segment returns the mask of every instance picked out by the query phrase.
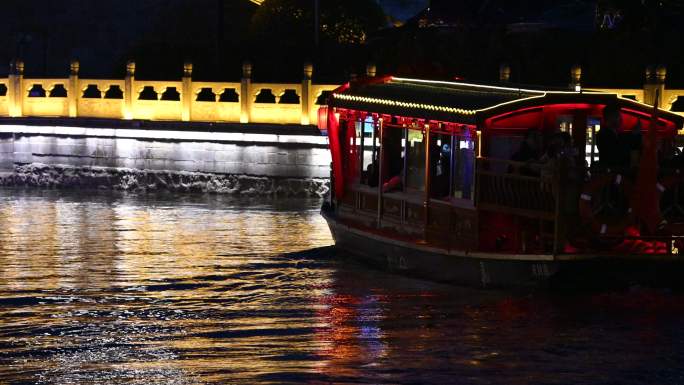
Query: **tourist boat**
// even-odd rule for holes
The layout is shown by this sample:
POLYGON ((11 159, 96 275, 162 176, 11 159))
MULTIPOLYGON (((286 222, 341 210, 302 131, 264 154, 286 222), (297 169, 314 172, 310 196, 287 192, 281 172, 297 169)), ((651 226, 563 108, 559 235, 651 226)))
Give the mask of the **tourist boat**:
POLYGON ((385 77, 355 79, 332 92, 327 105, 319 111, 319 128, 327 133, 332 158, 331 193, 321 209, 339 249, 375 265, 415 277, 472 286, 490 287, 503 286, 638 284, 671 285, 684 280, 684 225, 684 214, 678 166, 682 117, 617 95, 578 89, 560 91, 504 86, 385 77), (621 119, 617 134, 641 131, 644 144, 620 167, 605 167, 595 141, 603 123, 603 109, 615 105, 621 119), (531 133, 537 133, 543 146, 555 146, 556 156, 519 162, 511 160, 531 133), (559 136, 566 141, 560 157, 557 150, 559 136))

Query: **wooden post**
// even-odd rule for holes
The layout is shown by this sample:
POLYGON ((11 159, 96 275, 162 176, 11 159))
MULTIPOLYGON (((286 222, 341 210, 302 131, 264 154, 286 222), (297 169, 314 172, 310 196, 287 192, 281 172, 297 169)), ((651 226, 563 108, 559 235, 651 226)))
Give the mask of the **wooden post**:
POLYGON ((474 171, 474 189, 472 199, 474 207, 478 207, 480 198, 481 180, 481 170, 483 170, 481 163, 483 162, 482 153, 482 133, 481 128, 475 130, 475 152, 474 171))
POLYGON ((249 123, 251 119, 251 109, 252 103, 251 86, 252 64, 246 60, 243 64, 242 69, 243 72, 241 81, 240 104, 241 108, 240 117, 240 123, 249 123))
MULTIPOLYGON (((554 227, 553 250, 553 256, 559 255, 561 242, 560 237, 562 228, 560 222, 562 217, 561 212, 561 186, 564 186, 567 181, 562 179, 560 174, 561 168, 556 162, 553 172, 554 172, 552 191, 555 199, 554 216, 554 227)), ((567 172, 567 169, 562 171, 567 172)), ((564 192, 567 193, 567 192, 564 188, 564 192)))
MULTIPOLYGON (((384 161, 384 145, 383 141, 384 135, 384 127, 382 118, 378 118, 378 127, 380 142, 379 154, 378 159, 378 193, 377 222, 377 227, 380 228, 381 226, 383 197, 382 196, 382 192, 384 176, 383 175, 384 169, 383 165, 384 161)), ((374 144, 375 146, 375 139, 374 144)))
POLYGON ((452 132, 450 135, 450 146, 451 152, 450 150, 449 165, 449 184, 448 193, 450 198, 454 196, 454 192, 453 188, 455 175, 455 169, 457 157, 456 150, 458 149, 460 153, 460 137, 458 140, 456 134, 452 132))
MULTIPOLYGON (((360 183, 363 183, 363 178, 364 165, 365 139, 365 123, 363 119, 361 122, 361 132, 359 142, 360 149, 359 160, 359 179, 360 183)), ((367 180, 366 183, 368 182, 367 180)))
POLYGON ((134 105, 136 96, 134 91, 135 73, 136 65, 134 61, 128 60, 126 67, 126 72, 124 90, 123 118, 129 120, 133 119, 134 109, 134 105))
POLYGON ((69 117, 78 117, 78 101, 81 96, 80 94, 79 81, 79 71, 80 65, 77 60, 72 60, 70 64, 70 73, 69 77, 67 94, 68 100, 68 105, 69 117))
POLYGON ((24 94, 23 79, 24 63, 19 58, 10 63, 10 69, 8 85, 8 91, 9 113, 10 117, 21 117, 23 114, 23 104, 24 94))
POLYGON ((312 112, 311 110, 313 105, 312 100, 312 95, 311 91, 312 81, 313 65, 310 63, 305 63, 303 69, 303 75, 301 95, 301 125, 310 125, 312 112))
POLYGON ((193 100, 192 85, 192 80, 193 64, 189 62, 185 62, 183 67, 184 69, 182 81, 182 85, 181 100, 182 110, 181 117, 182 121, 190 121, 192 114, 192 104, 193 100))
POLYGON ((431 169, 430 165, 431 161, 431 134, 429 125, 425 124, 424 144, 425 150, 425 170, 424 181, 425 185, 424 204, 423 202, 424 210, 424 238, 427 242, 427 234, 429 222, 430 197, 431 195, 431 175, 430 171, 431 169))

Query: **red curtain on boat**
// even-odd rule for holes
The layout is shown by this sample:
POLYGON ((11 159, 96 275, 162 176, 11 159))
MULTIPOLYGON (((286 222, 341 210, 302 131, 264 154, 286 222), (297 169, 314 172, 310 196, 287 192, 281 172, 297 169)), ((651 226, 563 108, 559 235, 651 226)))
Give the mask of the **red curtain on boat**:
POLYGON ((329 108, 327 117, 328 121, 328 138, 332 161, 333 163, 334 191, 336 197, 341 198, 344 194, 344 178, 342 166, 342 150, 340 146, 340 127, 338 115, 335 114, 335 108, 329 108))

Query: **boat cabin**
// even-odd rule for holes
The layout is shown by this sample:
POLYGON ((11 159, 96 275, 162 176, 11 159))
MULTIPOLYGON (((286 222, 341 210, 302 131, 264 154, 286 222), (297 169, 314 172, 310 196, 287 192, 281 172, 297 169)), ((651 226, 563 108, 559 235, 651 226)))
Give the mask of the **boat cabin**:
POLYGON ((331 205, 338 220, 366 232, 443 249, 506 254, 563 254, 624 252, 626 246, 636 252, 667 253, 679 252, 673 240, 684 234, 684 227, 648 227, 631 212, 643 163, 645 142, 652 143, 655 136, 657 157, 657 191, 663 224, 684 223, 684 201, 681 206, 679 167, 684 167, 678 135, 684 121, 681 116, 611 94, 585 91, 551 91, 539 89, 385 77, 360 79, 344 85, 332 93, 327 107, 322 110, 321 129, 327 130, 333 163, 331 205))

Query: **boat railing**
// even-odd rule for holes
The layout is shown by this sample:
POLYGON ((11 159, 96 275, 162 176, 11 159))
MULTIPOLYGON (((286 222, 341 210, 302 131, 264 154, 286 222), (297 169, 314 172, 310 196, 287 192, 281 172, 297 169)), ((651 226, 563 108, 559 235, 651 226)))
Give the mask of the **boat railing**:
POLYGON ((479 209, 508 213, 528 217, 552 220, 556 216, 558 184, 557 164, 545 164, 518 162, 500 159, 479 157, 477 161, 477 186, 476 201, 479 209))
POLYGON ((381 192, 378 188, 360 184, 352 184, 345 197, 342 209, 347 217, 371 227, 390 228, 409 239, 421 241, 449 249, 472 250, 477 246, 477 214, 472 200, 446 197, 426 199, 426 191, 406 189, 401 191, 381 192))
MULTIPOLYGON (((411 239, 423 240, 431 244, 449 249, 472 250, 478 247, 479 224, 482 212, 511 216, 516 224, 525 228, 524 234, 521 238, 523 252, 545 252, 562 255, 564 246, 578 239, 610 241, 612 237, 625 239, 634 238, 628 234, 598 233, 585 224, 586 219, 580 216, 580 197, 587 185, 600 178, 620 176, 624 184, 635 184, 636 170, 620 170, 595 167, 576 167, 561 161, 551 161, 544 164, 519 162, 500 159, 480 157, 477 161, 476 185, 474 200, 451 198, 447 197, 426 199, 427 192, 408 190, 384 192, 378 187, 352 183, 341 202, 345 217, 373 228, 391 228, 411 239)), ((661 205, 663 216, 673 226, 678 226, 671 235, 638 236, 634 239, 652 242, 664 242, 671 249, 684 247, 684 205, 682 196, 684 181, 676 172, 661 169, 661 174, 675 181, 667 185, 667 192, 662 194, 661 205)), ((606 184, 606 189, 600 199, 610 199, 613 193, 606 184)), ((612 215, 619 215, 618 206, 612 215)))

